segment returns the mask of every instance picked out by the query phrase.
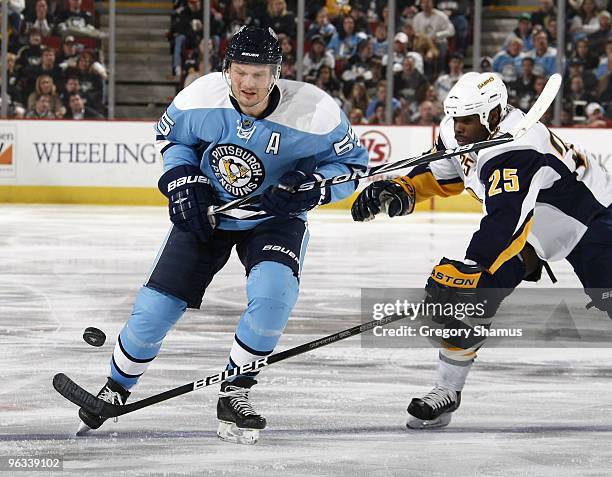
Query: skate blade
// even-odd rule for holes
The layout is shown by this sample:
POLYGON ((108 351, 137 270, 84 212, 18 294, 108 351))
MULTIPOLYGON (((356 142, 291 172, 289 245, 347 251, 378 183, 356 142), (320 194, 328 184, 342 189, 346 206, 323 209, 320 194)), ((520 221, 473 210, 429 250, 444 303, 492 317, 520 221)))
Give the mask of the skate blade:
POLYGON ((247 445, 252 445, 258 442, 259 438, 259 429, 254 429, 238 428, 235 423, 224 421, 219 421, 219 426, 217 432, 217 436, 221 439, 228 442, 247 445))
POLYGON ((88 434, 91 429, 90 427, 85 424, 86 423, 81 422, 77 431, 76 432, 76 436, 84 436, 88 434))
POLYGON ((446 427, 450 422, 452 418, 452 413, 446 413, 433 420, 422 420, 417 418, 413 416, 410 416, 406 424, 407 427, 411 429, 430 429, 446 427))

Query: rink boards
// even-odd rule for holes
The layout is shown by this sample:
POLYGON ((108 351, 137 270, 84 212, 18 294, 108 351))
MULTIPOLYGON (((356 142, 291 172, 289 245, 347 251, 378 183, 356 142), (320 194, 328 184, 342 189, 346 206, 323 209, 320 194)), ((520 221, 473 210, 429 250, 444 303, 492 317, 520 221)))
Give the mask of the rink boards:
MULTIPOLYGON (((158 192, 156 185, 163 168, 161 157, 155 149, 153 123, 148 121, 55 121, 13 120, 0 122, 0 202, 37 203, 76 203, 130 205, 164 205, 166 199, 158 192)), ((353 126, 369 153, 371 166, 419 155, 431 148, 437 132, 435 127, 421 126, 353 126)), ((597 159, 608 163, 611 155, 607 143, 608 129, 576 129, 562 128, 556 132, 563 140, 581 145, 597 159)), ((466 193, 458 198, 436 199, 418 205, 421 210, 460 211, 480 211, 481 205, 466 193)), ((350 198, 327 207, 347 209, 351 202, 350 198)))

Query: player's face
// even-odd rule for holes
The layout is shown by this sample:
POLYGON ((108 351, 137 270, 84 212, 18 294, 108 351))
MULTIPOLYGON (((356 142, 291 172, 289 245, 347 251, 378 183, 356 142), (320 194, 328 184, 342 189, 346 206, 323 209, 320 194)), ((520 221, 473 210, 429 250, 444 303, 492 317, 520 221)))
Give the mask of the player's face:
POLYGON ((229 74, 231 82, 232 92, 241 107, 246 108, 251 108, 258 105, 262 106, 262 112, 267 104, 267 98, 272 80, 272 74, 270 66, 266 65, 256 65, 232 63, 229 70, 229 74))
POLYGON ((458 144, 463 145, 484 140, 488 137, 488 132, 484 126, 480 122, 478 115, 468 115, 470 116, 456 117, 454 119, 454 134, 458 144))

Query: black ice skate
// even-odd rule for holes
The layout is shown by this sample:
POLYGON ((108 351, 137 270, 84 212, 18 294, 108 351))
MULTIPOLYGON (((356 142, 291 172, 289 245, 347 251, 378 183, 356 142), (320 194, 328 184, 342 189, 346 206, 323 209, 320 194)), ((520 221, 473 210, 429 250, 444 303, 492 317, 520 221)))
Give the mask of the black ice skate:
POLYGON ((460 406, 461 398, 461 392, 452 390, 442 387, 436 385, 433 390, 421 398, 413 398, 407 409, 409 416, 406 426, 413 429, 439 428, 447 426, 452 418, 452 413, 460 406))
MULTIPOLYGON (((118 383, 109 377, 108 376, 107 382, 102 388, 97 395, 97 397, 109 403, 114 404, 123 405, 131 393, 125 389, 118 383)), ((80 407, 78 415, 82 422, 79 427, 76 434, 78 436, 84 435, 92 429, 97 429, 105 422, 106 418, 94 415, 80 407)))
POLYGON ((250 388, 258 382, 252 378, 244 377, 239 377, 231 382, 222 382, 219 394, 219 399, 217 405, 217 416, 220 422, 217 432, 218 437, 226 441, 243 444, 255 444, 259 438, 259 430, 266 428, 266 419, 256 412, 249 401, 249 394, 250 388))

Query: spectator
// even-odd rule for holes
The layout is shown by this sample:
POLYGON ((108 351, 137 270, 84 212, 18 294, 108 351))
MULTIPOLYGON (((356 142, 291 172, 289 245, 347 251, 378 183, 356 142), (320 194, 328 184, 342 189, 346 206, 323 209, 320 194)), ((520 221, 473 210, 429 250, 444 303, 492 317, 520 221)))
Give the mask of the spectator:
POLYGON ((587 118, 585 126, 591 128, 603 128, 610 127, 611 121, 605 118, 604 113, 604 109, 599 103, 593 102, 587 105, 585 110, 586 112, 587 118))
POLYGON ((285 0, 267 0, 267 14, 262 22, 262 26, 271 28, 278 34, 284 34, 293 39, 296 37, 296 22, 295 17, 292 12, 288 12, 285 0))
POLYGON ((448 16, 455 29, 455 37, 454 35, 456 50, 459 54, 465 55, 467 47, 468 26, 468 22, 467 18, 468 10, 467 0, 439 0, 436 5, 438 9, 448 16))
MULTIPOLYGON (((366 110, 366 116, 368 119, 374 116, 376 107, 379 103, 383 105, 386 104, 386 98, 387 86, 386 81, 380 81, 377 86, 376 91, 375 97, 371 99, 366 110)), ((401 107, 401 104, 398 98, 392 97, 392 106, 393 110, 401 107)))
MULTIPOLYGON (((443 104, 440 100, 438 96, 437 92, 435 88, 432 84, 426 84, 417 91, 417 95, 416 97, 418 104, 422 103, 423 101, 427 101, 431 102, 433 106, 434 114, 440 117, 442 117, 444 113, 443 104)), ((416 109, 412 112, 415 113, 416 109)))
POLYGON ((521 76, 515 81, 508 84, 509 103, 525 112, 528 111, 531 105, 535 100, 535 87, 536 77, 533 72, 534 68, 534 60, 530 57, 524 57, 522 61, 521 76))
POLYGON ((24 73, 24 78, 25 82, 24 89, 29 92, 34 89, 34 85, 36 78, 43 74, 51 76, 51 77, 56 85, 61 85, 64 81, 64 76, 63 71, 56 63, 56 53, 55 49, 48 47, 44 47, 42 51, 41 62, 39 65, 25 68, 24 73))
POLYGON ((387 32, 382 24, 377 24, 375 28, 374 36, 373 41, 373 50, 374 56, 382 59, 386 54, 388 42, 387 37, 387 32))
POLYGON ((82 0, 68 0, 68 10, 62 10, 57 14, 56 21, 58 32, 63 36, 70 34, 75 35, 101 39, 107 37, 107 34, 95 28, 91 13, 81 9, 82 4, 82 0))
POLYGON ((22 13, 25 8, 25 0, 9 0, 2 3, 8 4, 8 18, 9 26, 16 32, 21 31, 21 27, 23 18, 22 13))
POLYGON ((374 73, 375 64, 379 60, 374 58, 372 43, 370 39, 360 41, 357 53, 350 58, 347 64, 346 68, 342 74, 341 79, 343 83, 343 94, 347 97, 355 81, 361 81, 365 83, 367 88, 374 88, 376 84, 374 73))
POLYGON ((557 49, 548 46, 548 37, 545 31, 540 31, 534 35, 534 49, 526 53, 526 56, 533 58, 535 63, 534 72, 537 75, 548 77, 556 72, 556 61, 557 49))
POLYGON ((421 0, 420 4, 422 11, 415 15, 413 24, 416 32, 425 34, 434 42, 440 51, 439 65, 443 62, 446 57, 448 46, 447 40, 455 35, 455 29, 448 16, 439 10, 433 8, 433 0, 421 0))
POLYGON ((569 30, 573 36, 574 42, 585 37, 590 34, 595 33, 599 28, 599 23, 597 7, 594 0, 583 0, 579 8, 578 13, 572 20, 569 30))
POLYGON ((39 65, 41 61, 42 51, 41 44, 42 38, 40 32, 36 29, 31 29, 28 35, 28 44, 20 49, 17 55, 17 64, 18 68, 34 67, 39 65))
POLYGON ((36 98, 35 102, 34 107, 28 110, 25 117, 29 119, 55 119, 55 116, 51 110, 51 101, 49 95, 45 94, 41 94, 36 98))
POLYGON ((557 48, 557 23, 556 19, 551 19, 548 23, 547 27, 544 30, 546 33, 548 37, 549 45, 555 48, 557 48))
POLYGON ((71 75, 66 78, 63 89, 59 94, 63 104, 67 111, 69 108, 69 96, 74 93, 78 93, 85 101, 89 101, 88 100, 87 96, 82 93, 78 77, 74 75, 71 75))
POLYGON ((355 32, 355 27, 353 18, 349 16, 345 16, 342 21, 342 27, 332 37, 328 45, 328 47, 335 56, 336 61, 341 60, 347 61, 357 50, 357 45, 362 37, 357 35, 355 32))
POLYGON ((314 84, 328 93, 335 98, 340 98, 340 93, 341 87, 340 83, 335 76, 334 71, 328 65, 323 65, 319 68, 317 77, 314 84))
POLYGON ((612 73, 608 73, 599 80, 597 92, 600 102, 608 105, 609 108, 612 107, 612 73))
POLYGON ((599 64, 595 73, 597 79, 600 80, 608 73, 612 72, 612 40, 609 40, 606 44, 605 50, 606 56, 601 59, 599 64))
POLYGON ((493 57, 493 71, 500 74, 503 78, 505 83, 509 83, 514 81, 518 78, 520 69, 520 63, 523 56, 522 49, 523 43, 521 39, 517 37, 511 37, 506 46, 506 49, 499 52, 493 57))
POLYGON ((13 99, 13 100, 18 102, 23 103, 22 83, 21 78, 16 66, 17 64, 17 55, 13 53, 7 52, 7 69, 8 87, 7 92, 13 99))
POLYGON ((416 125, 425 126, 432 126, 439 123, 441 119, 434 116, 434 108, 432 103, 426 100, 419 104, 418 108, 418 112, 412 119, 412 123, 416 125))
POLYGON ((318 11, 315 21, 310 26, 306 34, 306 39, 312 41, 312 38, 316 35, 321 36, 327 46, 331 39, 337 32, 336 28, 329 20, 328 11, 326 7, 321 7, 318 11))
POLYGON ((582 39, 577 42, 575 46, 575 50, 572 56, 572 59, 579 60, 583 63, 585 70, 591 70, 597 67, 599 62, 599 58, 591 51, 589 47, 588 40, 582 39))
POLYGON ((566 77, 571 78, 575 76, 580 76, 583 80, 586 89, 590 91, 595 91, 597 84, 597 79, 592 70, 584 70, 584 62, 579 59, 575 58, 570 60, 568 64, 568 72, 566 77))
POLYGON ((479 71, 482 73, 489 72, 493 72, 493 61, 491 57, 487 56, 483 56, 480 61, 479 67, 479 71))
POLYGON ((392 125, 397 126, 402 126, 410 124, 408 117, 409 110, 402 105, 402 107, 398 109, 394 110, 392 120, 392 125))
POLYGON ((38 98, 42 95, 48 96, 49 100, 49 106, 55 117, 62 118, 66 111, 58 94, 57 89, 52 79, 49 75, 43 74, 36 79, 34 92, 31 93, 28 98, 27 103, 28 110, 35 109, 35 104, 38 98))
POLYGON ((232 0, 227 2, 224 10, 223 19, 224 36, 229 39, 243 27, 241 26, 249 26, 253 23, 253 19, 248 7, 247 0, 232 0))
POLYGON ((382 125, 387 124, 386 119, 386 111, 385 104, 380 102, 376 102, 374 106, 374 111, 372 115, 368 119, 368 124, 375 125, 382 125))
POLYGON ((415 61, 415 68, 427 77, 431 77, 437 74, 438 69, 437 66, 439 61, 440 53, 433 40, 423 33, 417 33, 414 28, 413 19, 406 19, 403 24, 402 32, 406 34, 408 40, 406 46, 409 55, 411 55, 415 61), (420 56, 420 61, 416 56, 420 56))
MULTIPOLYGON (((419 11, 417 7, 419 0, 403 0, 398 3, 398 10, 401 10, 401 19, 402 23, 409 19, 413 19, 414 17, 419 11)), ((382 3, 384 2, 380 2, 378 3, 382 3)), ((384 4, 386 5, 386 1, 384 4)))
POLYGON ((531 20, 533 25, 541 25, 545 29, 548 23, 551 19, 556 19, 557 15, 556 9, 554 5, 554 0, 539 0, 540 5, 538 10, 534 12, 531 16, 531 20))
POLYGON ((435 81, 434 86, 441 101, 444 101, 447 95, 450 90, 464 74, 463 69, 464 63, 463 56, 457 53, 449 54, 449 73, 439 76, 437 80, 435 81))
POLYGON ((343 106, 344 111, 348 114, 353 110, 358 109, 362 111, 362 117, 363 115, 363 111, 366 111, 368 107, 369 99, 367 92, 367 88, 363 82, 356 81, 353 86, 347 100, 343 106))
POLYGON ((68 70, 66 74, 73 74, 77 76, 79 80, 81 88, 81 92, 88 96, 88 105, 97 110, 102 110, 103 96, 103 76, 100 69, 97 65, 101 65, 94 61, 93 53, 85 49, 79 56, 76 70, 68 70))
POLYGON ((560 117, 561 127, 573 127, 574 125, 571 112, 565 108, 562 108, 560 117))
POLYGON ((522 51, 525 52, 530 51, 533 47, 532 35, 533 31, 531 20, 531 15, 528 13, 522 13, 519 17, 518 24, 517 28, 514 29, 512 34, 506 39, 505 43, 506 47, 510 41, 514 38, 519 38, 522 42, 522 51))
MULTIPOLYGON (((7 105, 8 103, 7 112, 7 118, 16 118, 21 119, 25 117, 26 110, 23 107, 23 105, 15 103, 9 93, 7 100, 7 105)), ((0 105, 3 103, 0 97, 0 105)))
POLYGON ((405 57, 402 63, 402 70, 394 75, 394 96, 400 98, 402 97, 410 101, 414 101, 418 90, 427 83, 427 79, 414 67, 414 60, 410 57, 405 57))
MULTIPOLYGON (((412 57, 416 68, 421 73, 423 73, 424 65, 422 56, 417 51, 408 51, 408 36, 403 32, 399 32, 394 36, 393 53, 393 69, 394 73, 401 71, 404 58, 408 56, 412 57)), ((388 60, 387 55, 383 56, 381 63, 382 66, 386 68, 388 60)))
POLYGON ((23 104, 23 95, 21 87, 20 78, 16 70, 16 64, 17 56, 13 53, 8 52, 7 55, 7 76, 8 84, 7 93, 9 97, 9 101, 8 116, 20 118, 24 117, 26 110, 23 104))
POLYGON ((57 62, 61 68, 65 71, 69 68, 76 68, 79 55, 78 47, 74 37, 75 36, 69 35, 64 38, 62 44, 62 49, 59 55, 58 54, 57 62))
POLYGON ((296 61, 296 56, 294 52, 294 48, 292 42, 288 36, 281 32, 278 36, 278 40, 281 47, 283 59, 283 63, 290 63, 294 65, 296 61))
MULTIPOLYGON (((189 81, 191 82, 204 74, 204 66, 202 62, 204 55, 204 46, 205 40, 202 38, 199 43, 197 50, 193 50, 185 61, 183 68, 187 76, 192 76, 189 81)), ((209 57, 209 72, 214 71, 221 71, 221 61, 213 47, 213 39, 208 39, 209 57)), ((185 81, 184 87, 188 86, 187 79, 185 81)))
MULTIPOLYGON (((585 108, 588 103, 595 102, 595 98, 591 93, 586 91, 584 87, 584 82, 580 76, 576 76, 570 79, 570 90, 565 99, 566 103, 574 113, 574 120, 579 121, 584 120, 586 113, 585 108)), ((538 94, 537 87, 536 89, 536 94, 538 94)))
POLYGON ((352 108, 348 114, 349 120, 352 125, 360 125, 367 124, 367 122, 364 117, 363 111, 359 108, 352 108))
POLYGON ((281 78, 291 80, 296 80, 297 76, 296 67, 295 68, 295 63, 283 61, 281 65, 281 78))
POLYGON ((607 11, 600 12, 598 17, 599 23, 599 29, 587 37, 589 48, 590 50, 595 56, 600 57, 605 55, 606 44, 612 39, 612 15, 607 11))
POLYGON ((323 37, 319 35, 312 36, 310 50, 304 55, 303 62, 303 73, 306 81, 310 82, 314 82, 317 72, 322 65, 326 65, 333 69, 335 68, 335 59, 331 52, 327 51, 325 41, 323 37))
POLYGON ((84 99, 81 97, 79 93, 72 93, 69 97, 69 107, 68 111, 66 115, 66 119, 80 120, 87 119, 103 119, 103 116, 98 112, 93 109, 86 106, 84 99))
MULTIPOLYGON (((203 25, 202 26, 203 13, 201 0, 187 0, 187 6, 179 10, 177 14, 172 18, 170 31, 173 51, 172 58, 172 68, 173 74, 177 77, 182 76, 182 56, 184 48, 192 49, 196 48, 202 35, 203 25)), ((217 42, 219 39, 219 29, 210 30, 212 35, 217 35, 217 42)), ((211 16, 212 26, 216 25, 211 16)))
POLYGON ((366 11, 366 7, 358 1, 350 1, 350 10, 349 15, 353 18, 355 25, 355 32, 359 33, 363 33, 367 36, 371 35, 370 34, 370 27, 367 20, 366 11))
POLYGON ((51 14, 48 11, 48 5, 46 0, 37 0, 33 14, 26 17, 25 32, 27 35, 33 28, 38 30, 43 37, 51 36, 55 27, 51 14))

